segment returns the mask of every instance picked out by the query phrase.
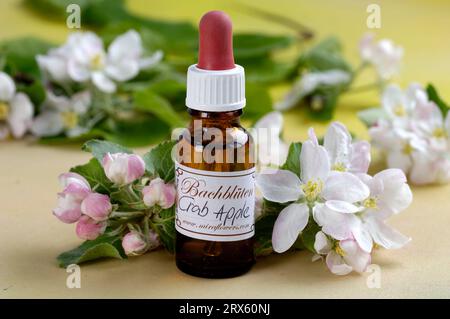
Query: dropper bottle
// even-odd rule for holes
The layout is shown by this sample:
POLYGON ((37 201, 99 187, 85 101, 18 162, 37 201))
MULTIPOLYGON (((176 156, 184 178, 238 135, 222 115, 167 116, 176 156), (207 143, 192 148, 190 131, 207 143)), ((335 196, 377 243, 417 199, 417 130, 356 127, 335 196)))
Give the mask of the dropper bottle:
POLYGON ((178 141, 175 172, 177 189, 176 224, 177 235, 176 242, 176 262, 179 269, 191 275, 212 278, 221 278, 238 276, 248 271, 254 263, 254 216, 255 194, 254 185, 255 171, 253 143, 251 137, 240 124, 240 116, 245 105, 245 82, 244 69, 234 63, 231 20, 223 11, 210 11, 202 17, 199 27, 199 56, 198 63, 188 68, 186 105, 191 116, 190 124, 178 141))

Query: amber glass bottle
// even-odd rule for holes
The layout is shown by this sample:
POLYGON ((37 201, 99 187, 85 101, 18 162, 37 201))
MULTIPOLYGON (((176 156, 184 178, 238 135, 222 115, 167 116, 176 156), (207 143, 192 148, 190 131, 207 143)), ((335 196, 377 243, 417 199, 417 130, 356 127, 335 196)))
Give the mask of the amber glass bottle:
POLYGON ((192 118, 190 125, 181 136, 177 145, 177 156, 175 164, 175 173, 177 189, 177 197, 175 226, 177 231, 176 248, 176 265, 184 272, 201 277, 218 278, 237 276, 248 271, 254 263, 253 243, 255 194, 254 185, 255 174, 253 144, 250 135, 241 127, 239 119, 246 102, 244 68, 234 64, 231 21, 227 15, 220 11, 211 11, 202 17, 199 27, 200 34, 199 63, 188 68, 186 105, 192 118))
MULTIPOLYGON (((179 163, 194 169, 207 172, 249 172, 254 168, 253 157, 253 145, 251 137, 241 125, 239 118, 242 112, 241 110, 226 112, 203 112, 189 109, 192 119, 187 131, 180 138, 178 145, 179 155, 179 163), (209 134, 210 129, 214 130, 218 129, 222 134, 223 138, 217 138, 213 133, 209 134), (208 145, 215 149, 211 152, 203 152, 208 145), (205 138, 205 136, 213 136, 213 138, 205 138), (195 123, 202 123, 196 126, 195 123)), ((220 278, 238 276, 248 271, 254 263, 253 243, 253 236, 246 239, 234 241, 213 241, 197 239, 177 232, 176 251, 176 258, 177 266, 184 272, 198 276, 212 278, 220 278)), ((249 212, 252 217, 254 212, 249 212)))

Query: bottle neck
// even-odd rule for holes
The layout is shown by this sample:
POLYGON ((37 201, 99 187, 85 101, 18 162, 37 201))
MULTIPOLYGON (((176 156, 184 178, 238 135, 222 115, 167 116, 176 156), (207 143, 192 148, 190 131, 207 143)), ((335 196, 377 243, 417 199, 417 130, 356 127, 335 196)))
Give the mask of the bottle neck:
POLYGON ((223 112, 208 112, 196 110, 188 108, 188 113, 192 116, 192 120, 201 120, 205 122, 205 124, 222 123, 222 124, 226 123, 230 126, 240 125, 240 117, 242 113, 242 109, 237 110, 233 111, 223 112))

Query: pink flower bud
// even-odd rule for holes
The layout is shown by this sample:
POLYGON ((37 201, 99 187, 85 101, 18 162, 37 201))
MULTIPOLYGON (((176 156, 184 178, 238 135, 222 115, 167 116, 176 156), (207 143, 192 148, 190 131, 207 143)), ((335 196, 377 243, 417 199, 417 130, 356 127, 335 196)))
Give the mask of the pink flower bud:
POLYGON ((73 197, 81 202, 91 191, 90 186, 86 179, 80 175, 75 173, 66 173, 60 175, 59 178, 60 183, 64 188, 63 193, 72 197, 73 197))
POLYGON ((145 239, 143 235, 135 231, 131 231, 125 235, 122 241, 122 247, 124 248, 125 252, 128 256, 135 256, 144 254, 146 251, 154 249, 160 246, 160 242, 157 233, 150 229, 148 239, 145 239))
POLYGON ((81 205, 81 209, 82 213, 90 217, 96 221, 103 221, 107 219, 112 210, 112 205, 111 205, 109 196, 97 193, 91 193, 82 201, 81 205))
POLYGON ((146 205, 150 207, 157 205, 164 209, 170 208, 175 202, 176 192, 175 188, 173 184, 165 184, 163 180, 158 177, 150 182, 149 186, 144 187, 143 192, 143 200, 146 205))
POLYGON ((60 184, 64 187, 64 191, 58 194, 58 203, 57 207, 53 211, 54 215, 58 218, 65 223, 73 223, 79 220, 81 216, 81 202, 91 193, 90 187, 88 183, 81 175, 74 173, 66 173, 59 176, 60 184))
POLYGON ((76 226, 76 233, 79 238, 86 240, 92 240, 96 239, 99 235, 103 234, 106 228, 106 223, 107 222, 103 221, 98 222, 89 217, 90 216, 83 215, 79 220, 76 226))
POLYGON ((148 247, 147 243, 143 237, 142 235, 135 231, 131 231, 124 236, 122 242, 122 247, 124 248, 125 252, 128 256, 135 256, 140 255, 146 252, 148 247))
POLYGON ((119 185, 124 185, 129 184, 133 182, 143 176, 145 171, 145 164, 141 157, 135 154, 117 153, 114 154, 108 153, 104 157, 102 163, 106 175, 114 184, 119 185))
POLYGON ((53 210, 53 214, 61 221, 65 223, 73 223, 79 220, 82 214, 80 205, 80 201, 75 197, 68 194, 62 193, 58 193, 58 202, 57 207, 53 210))

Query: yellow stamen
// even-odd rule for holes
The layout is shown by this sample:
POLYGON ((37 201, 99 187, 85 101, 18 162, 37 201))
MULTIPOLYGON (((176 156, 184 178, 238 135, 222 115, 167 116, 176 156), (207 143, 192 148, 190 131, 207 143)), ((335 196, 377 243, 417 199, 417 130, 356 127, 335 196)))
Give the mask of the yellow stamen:
POLYGON ((377 244, 375 243, 374 243, 373 244, 373 249, 377 249, 381 247, 377 244))
POLYGON ((339 243, 336 243, 335 247, 334 248, 335 252, 339 255, 343 257, 345 256, 345 252, 343 250, 340 246, 339 243))
POLYGON ((446 138, 447 136, 446 131, 442 128, 439 127, 437 128, 433 131, 433 137, 440 138, 446 138))
POLYGON ((78 122, 78 116, 75 112, 71 111, 66 111, 68 112, 62 112, 61 114, 64 127, 68 129, 72 129, 77 126, 78 122))
POLYGON ((94 70, 98 70, 102 68, 104 64, 103 62, 103 58, 101 54, 96 54, 91 60, 91 68, 94 70))
POLYGON ((369 208, 376 209, 377 207, 377 199, 373 197, 370 197, 364 201, 363 204, 364 207, 369 208))
POLYGON ((0 102, 0 120, 6 120, 9 114, 9 105, 3 102, 0 102))
POLYGON ((396 105, 398 106, 394 107, 393 111, 396 116, 401 117, 405 116, 406 115, 406 111, 404 107, 401 105, 396 105))
POLYGON ((411 155, 414 150, 414 149, 408 141, 404 146, 402 150, 402 152, 406 155, 411 155))
POLYGON ((346 168, 344 164, 342 163, 337 163, 332 166, 332 170, 343 172, 347 171, 346 170, 346 168))
POLYGON ((307 183, 302 186, 303 192, 304 190, 305 196, 307 201, 314 201, 318 196, 321 193, 323 185, 321 181, 315 181, 309 180, 307 183))

